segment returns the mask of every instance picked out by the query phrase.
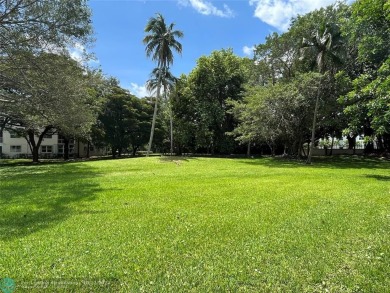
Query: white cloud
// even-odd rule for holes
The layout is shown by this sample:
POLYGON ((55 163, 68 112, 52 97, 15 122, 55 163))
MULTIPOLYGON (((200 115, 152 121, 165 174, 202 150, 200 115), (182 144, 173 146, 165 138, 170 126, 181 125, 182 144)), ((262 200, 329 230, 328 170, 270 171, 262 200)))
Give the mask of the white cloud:
POLYGON ((76 43, 74 47, 70 49, 70 56, 71 58, 79 63, 82 63, 84 59, 85 49, 85 48, 83 45, 76 43))
POLYGON ((139 98, 147 97, 151 95, 148 90, 147 90, 145 85, 139 85, 136 83, 130 83, 130 87, 129 89, 131 94, 132 94, 138 97, 139 98))
POLYGON ((95 56, 94 54, 88 53, 84 45, 83 45, 79 43, 75 43, 73 47, 69 48, 69 56, 74 60, 80 64, 87 64, 91 66, 93 66, 99 64, 100 62, 95 56))
POLYGON ((256 6, 254 16, 266 23, 282 31, 286 31, 289 27, 291 18, 296 16, 299 14, 305 14, 316 9, 327 6, 333 4, 336 0, 250 0, 249 3, 252 6, 256 6))
POLYGON ((248 56, 252 56, 253 54, 253 52, 255 48, 254 46, 251 47, 245 46, 243 48, 243 53, 248 56))
POLYGON ((204 15, 213 15, 221 17, 228 17, 226 18, 234 17, 234 12, 230 9, 228 5, 224 4, 223 6, 223 10, 219 9, 212 4, 212 3, 205 0, 178 0, 179 4, 183 5, 184 6, 189 6, 189 5, 193 8, 198 12, 204 15))

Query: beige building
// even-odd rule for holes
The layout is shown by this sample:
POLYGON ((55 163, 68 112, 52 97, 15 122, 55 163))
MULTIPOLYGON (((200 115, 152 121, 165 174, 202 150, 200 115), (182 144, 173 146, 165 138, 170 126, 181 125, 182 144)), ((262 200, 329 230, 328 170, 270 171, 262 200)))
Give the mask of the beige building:
MULTIPOLYGON (((32 154, 28 141, 24 137, 20 137, 15 131, 9 131, 5 130, 0 133, 0 155, 4 158, 17 158, 30 157, 32 154)), ((40 158, 53 158, 62 157, 64 153, 64 139, 61 135, 55 134, 47 134, 43 139, 39 151, 40 158)), ((70 157, 86 157, 88 154, 88 146, 89 148, 89 156, 100 156, 106 154, 106 150, 96 148, 92 145, 83 143, 77 140, 71 139, 69 142, 69 153, 70 157)), ((36 136, 36 141, 39 139, 36 136)))

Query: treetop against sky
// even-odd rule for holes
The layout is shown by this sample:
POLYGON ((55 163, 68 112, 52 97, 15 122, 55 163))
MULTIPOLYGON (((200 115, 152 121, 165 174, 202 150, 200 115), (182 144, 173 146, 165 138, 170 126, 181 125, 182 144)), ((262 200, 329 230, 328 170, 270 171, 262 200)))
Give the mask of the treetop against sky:
MULTIPOLYGON (((212 51, 231 47, 236 55, 251 57, 254 45, 263 42, 266 36, 274 31, 282 32, 287 30, 292 17, 332 4, 334 0, 303 0, 299 1, 265 0, 242 0, 237 1, 229 0, 222 1, 188 0, 139 1, 129 0, 114 1, 102 0, 90 0, 89 5, 92 11, 96 42, 92 49, 96 55, 96 66, 100 66, 106 74, 118 77, 122 87, 129 89, 134 94, 141 97, 148 94, 145 85, 151 71, 155 66, 153 62, 146 57, 143 43, 144 29, 147 21, 157 13, 163 14, 168 23, 175 23, 175 27, 184 32, 185 37, 181 41, 183 48, 182 56, 178 56, 174 65, 171 69, 175 77, 183 73, 188 74, 196 65, 197 59, 203 55, 209 55, 212 51)), ((72 55, 77 58, 78 53, 76 49, 72 55)))

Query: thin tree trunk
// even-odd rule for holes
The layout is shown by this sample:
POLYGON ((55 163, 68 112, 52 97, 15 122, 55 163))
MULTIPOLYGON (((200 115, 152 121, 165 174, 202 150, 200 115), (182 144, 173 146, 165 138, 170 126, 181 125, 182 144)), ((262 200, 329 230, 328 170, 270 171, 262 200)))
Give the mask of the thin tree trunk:
POLYGON ((172 107, 170 104, 170 151, 172 157, 173 154, 173 118, 172 107))
POLYGON ((173 115, 171 99, 167 99, 167 92, 166 86, 164 84, 164 94, 165 100, 169 101, 168 102, 169 107, 170 123, 170 154, 172 157, 173 153, 173 115))
POLYGON ((307 145, 307 157, 309 155, 310 149, 310 141, 307 145))
POLYGON ((86 157, 89 158, 90 156, 90 143, 88 140, 87 145, 87 150, 86 157))
POLYGON ((297 151, 297 155, 299 159, 302 157, 302 152, 301 154, 302 146, 302 138, 300 135, 297 146, 296 147, 297 151))
POLYGON ((133 146, 132 151, 133 158, 134 156, 135 158, 138 148, 137 146, 133 146))
POLYGON ((330 156, 334 155, 333 154, 334 140, 335 132, 333 132, 331 145, 330 156))
POLYGON ((251 153, 251 143, 249 140, 247 147, 247 157, 250 157, 251 153))
POLYGON ((65 137, 64 140, 64 159, 65 161, 69 160, 69 139, 65 137))
POLYGON ((311 139, 310 147, 308 156, 307 160, 307 164, 311 164, 312 155, 314 147, 315 137, 316 120, 319 104, 319 91, 318 89, 316 100, 314 113, 313 118, 312 132, 311 139))
POLYGON ((153 140, 156 119, 158 107, 158 101, 160 97, 160 88, 161 90, 160 82, 157 88, 157 93, 154 110, 152 123, 150 137, 148 145, 147 154, 148 157, 150 152, 153 140))

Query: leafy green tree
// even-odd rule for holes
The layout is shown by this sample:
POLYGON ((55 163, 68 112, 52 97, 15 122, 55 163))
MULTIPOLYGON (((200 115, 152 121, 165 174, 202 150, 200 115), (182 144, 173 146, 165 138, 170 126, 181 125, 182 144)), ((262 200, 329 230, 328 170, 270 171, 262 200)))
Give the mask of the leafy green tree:
POLYGON ((139 147, 147 142, 147 135, 150 124, 150 106, 143 101, 132 95, 127 91, 121 88, 115 83, 111 86, 111 91, 106 97, 106 102, 95 126, 93 130, 93 143, 100 146, 107 146, 111 147, 113 159, 117 156, 121 156, 123 152, 132 146, 134 156, 139 147))
POLYGON ((274 33, 266 37, 266 40, 264 44, 260 44, 256 46, 254 53, 255 64, 257 68, 257 73, 254 74, 257 80, 257 84, 265 85, 270 83, 275 84, 278 80, 285 79, 289 79, 294 76, 296 64, 299 56, 299 50, 294 45, 295 37, 288 33, 280 35, 278 33, 274 33))
MULTIPOLYGON (((153 114, 153 108, 148 99, 144 98, 145 99, 132 99, 132 106, 136 115, 136 124, 132 128, 130 132, 130 143, 132 150, 133 157, 135 156, 138 150, 139 150, 147 144, 149 139, 150 124, 150 120, 153 114)), ((159 142, 162 140, 162 136, 160 127, 161 123, 157 118, 155 133, 155 141, 159 142)))
MULTIPOLYGON (((77 44, 88 44, 91 40, 92 29, 90 17, 91 13, 86 1, 82 0, 55 0, 51 1, 43 0, 4 0, 0 2, 0 53, 2 57, 7 57, 7 62, 14 62, 14 67, 18 66, 22 73, 26 64, 20 64, 20 56, 27 52, 35 54, 46 52, 50 52, 58 54, 67 54, 69 48, 77 44)), ((13 77, 7 75, 3 72, 0 76, 0 87, 10 83, 13 77)), ((8 99, 3 96, 3 101, 8 99)))
POLYGON ((232 131, 235 125, 234 117, 228 113, 230 106, 226 101, 241 99, 241 95, 244 90, 244 84, 246 81, 246 67, 247 63, 241 58, 233 54, 233 50, 229 49, 212 52, 210 56, 203 56, 198 59, 197 66, 189 75, 188 80, 190 91, 190 95, 194 96, 192 109, 196 114, 195 122, 196 139, 198 147, 204 148, 212 153, 218 152, 223 153, 231 153, 234 149, 234 140, 225 133, 232 131))
POLYGON ((158 72, 160 73, 158 77, 154 110, 149 143, 148 146, 148 155, 150 151, 153 139, 158 107, 158 102, 160 98, 160 93, 162 81, 162 73, 168 69, 173 62, 173 51, 180 53, 182 52, 182 44, 175 39, 183 37, 183 32, 174 29, 175 24, 173 23, 167 25, 163 16, 159 13, 154 17, 150 18, 145 28, 146 35, 143 40, 143 41, 146 46, 146 54, 149 58, 151 56, 153 60, 157 61, 158 72))
POLYGON ((175 87, 170 97, 174 118, 176 125, 174 129, 175 141, 175 146, 178 154, 182 154, 184 152, 195 152, 196 148, 196 140, 197 118, 197 114, 194 108, 196 105, 196 101, 191 91, 187 76, 183 74, 176 82, 175 87))
POLYGON ((279 82, 272 85, 251 87, 247 88, 243 101, 230 101, 233 106, 231 111, 239 123, 231 133, 240 142, 245 144, 250 143, 266 144, 271 151, 272 156, 276 154, 276 149, 282 146, 284 153, 294 156, 299 156, 302 151, 302 146, 308 135, 311 121, 310 114, 314 102, 311 97, 317 90, 310 85, 321 79, 321 75, 317 73, 309 73, 299 75, 288 82, 279 82))
POLYGON ((98 101, 88 93, 89 80, 77 62, 65 56, 47 53, 36 55, 26 53, 9 63, 7 58, 1 59, 0 65, 3 73, 10 77, 10 83, 4 85, 1 91, 8 99, 1 115, 9 119, 9 124, 22 127, 31 147, 34 162, 38 162, 38 150, 45 134, 55 129, 67 134, 72 135, 87 133, 94 122, 99 108, 98 101), (37 135, 39 140, 34 140, 37 135), (22 73, 19 68, 23 68, 22 73))
POLYGON ((11 53, 22 48, 36 49, 41 50, 65 48, 71 44, 77 42, 88 42, 92 29, 90 18, 91 13, 86 0, 54 0, 50 1, 44 0, 1 0, 0 5, 0 49, 2 53, 11 53))
POLYGON ((356 45, 357 57, 355 61, 355 70, 345 72, 341 79, 346 87, 349 87, 349 93, 342 96, 340 100, 345 107, 344 111, 349 120, 346 132, 354 134, 363 134, 369 141, 366 146, 366 152, 373 152, 373 145, 372 141, 376 139, 380 150, 390 152, 389 105, 389 80, 390 46, 389 42, 390 34, 390 4, 384 0, 372 0, 374 1, 361 0, 352 4, 351 9, 351 15, 344 23, 342 28, 344 33, 348 38, 350 46, 356 45))

